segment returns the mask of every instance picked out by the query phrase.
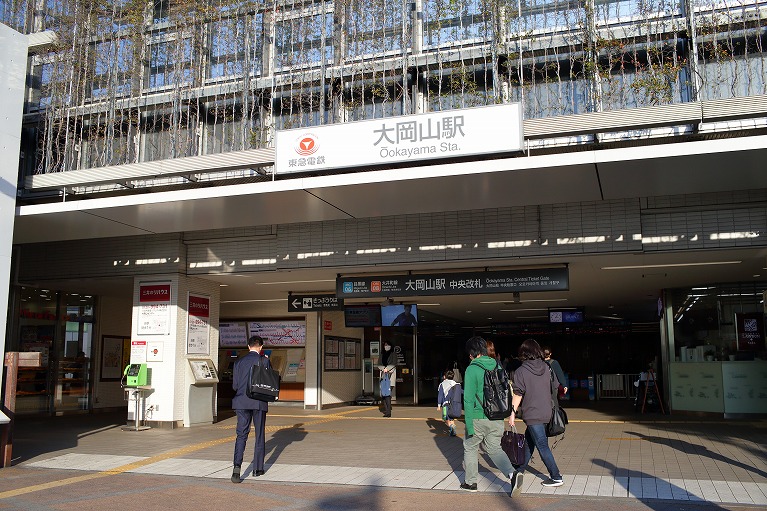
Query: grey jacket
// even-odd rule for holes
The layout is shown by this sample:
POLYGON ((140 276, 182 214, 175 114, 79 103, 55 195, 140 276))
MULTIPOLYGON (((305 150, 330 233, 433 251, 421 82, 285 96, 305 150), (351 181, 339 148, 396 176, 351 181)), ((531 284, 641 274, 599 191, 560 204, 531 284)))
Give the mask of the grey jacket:
POLYGON ((523 396, 520 406, 522 418, 526 424, 531 425, 548 423, 552 415, 552 392, 559 387, 559 382, 555 375, 551 381, 551 370, 545 360, 525 360, 520 367, 514 372, 512 387, 514 394, 523 396))

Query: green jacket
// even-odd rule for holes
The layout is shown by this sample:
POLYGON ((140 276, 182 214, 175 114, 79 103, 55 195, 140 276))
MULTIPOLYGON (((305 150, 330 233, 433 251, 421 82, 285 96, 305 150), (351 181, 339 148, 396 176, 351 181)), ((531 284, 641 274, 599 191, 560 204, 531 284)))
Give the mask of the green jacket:
POLYGON ((471 361, 465 372, 464 379, 464 412, 467 437, 474 434, 474 426, 473 421, 476 419, 487 419, 483 409, 484 393, 484 377, 486 371, 495 369, 497 364, 496 360, 486 356, 480 356, 471 361))

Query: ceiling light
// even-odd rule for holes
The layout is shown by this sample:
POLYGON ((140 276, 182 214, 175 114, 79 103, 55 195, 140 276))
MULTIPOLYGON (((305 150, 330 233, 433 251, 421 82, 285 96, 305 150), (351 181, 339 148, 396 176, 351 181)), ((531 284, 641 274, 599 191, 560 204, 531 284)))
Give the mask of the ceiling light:
POLYGON ((219 303, 243 303, 266 302, 287 302, 287 298, 282 298, 278 299, 259 299, 237 300, 232 300, 222 301, 219 303))
POLYGON ((289 281, 267 282, 255 282, 254 285, 275 285, 288 284, 309 283, 332 282, 336 282, 336 279, 322 279, 318 280, 305 280, 289 281))
POLYGON ((439 306, 442 304, 438 303, 417 303, 415 304, 419 307, 424 306, 439 306))
POLYGON ((738 260, 736 261, 701 262, 691 263, 672 263, 666 264, 644 265, 609 266, 600 268, 603 270, 632 269, 655 268, 680 267, 695 266, 720 265, 739 264, 743 261, 738 260))
POLYGON ((491 301, 484 301, 478 302, 481 304, 499 304, 497 303, 506 304, 522 303, 541 302, 558 302, 567 301, 567 298, 550 298, 548 299, 527 299, 516 302, 511 301, 507 300, 491 301))

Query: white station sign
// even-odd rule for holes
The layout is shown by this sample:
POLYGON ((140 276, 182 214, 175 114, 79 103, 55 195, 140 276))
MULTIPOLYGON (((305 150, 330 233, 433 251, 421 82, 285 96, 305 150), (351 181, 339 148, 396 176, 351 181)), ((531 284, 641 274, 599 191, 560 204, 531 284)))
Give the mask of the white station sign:
POLYGON ((523 147, 522 112, 520 103, 514 103, 406 116, 395 117, 280 131, 276 132, 275 155, 275 172, 279 174, 361 166, 380 165, 424 160, 521 151, 523 147))

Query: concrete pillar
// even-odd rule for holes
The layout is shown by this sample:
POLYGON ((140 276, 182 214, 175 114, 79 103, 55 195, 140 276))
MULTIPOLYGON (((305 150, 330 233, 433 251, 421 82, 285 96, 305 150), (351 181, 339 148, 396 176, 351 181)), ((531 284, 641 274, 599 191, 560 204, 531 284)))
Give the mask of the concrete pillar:
MULTIPOLYGON (((177 274, 135 277, 134 283, 131 337, 132 346, 130 363, 147 363, 152 390, 140 406, 139 418, 154 426, 167 427, 189 426, 213 422, 216 408, 216 387, 214 383, 195 384, 195 378, 190 361, 210 359, 218 374, 218 336, 220 293, 218 283, 177 274), (199 312, 207 306, 208 316, 193 312, 190 322, 190 297, 199 312), (205 336, 205 324, 207 320, 207 332, 205 336)), ((131 400, 128 404, 129 421, 135 420, 133 413, 135 402, 131 400)))
POLYGON ((0 23, 0 49, 2 73, 0 73, 0 90, 4 99, 0 104, 0 312, 0 354, 5 353, 5 337, 7 329, 7 318, 11 268, 11 260, 18 177, 22 117, 25 87, 28 45, 27 37, 0 23))

